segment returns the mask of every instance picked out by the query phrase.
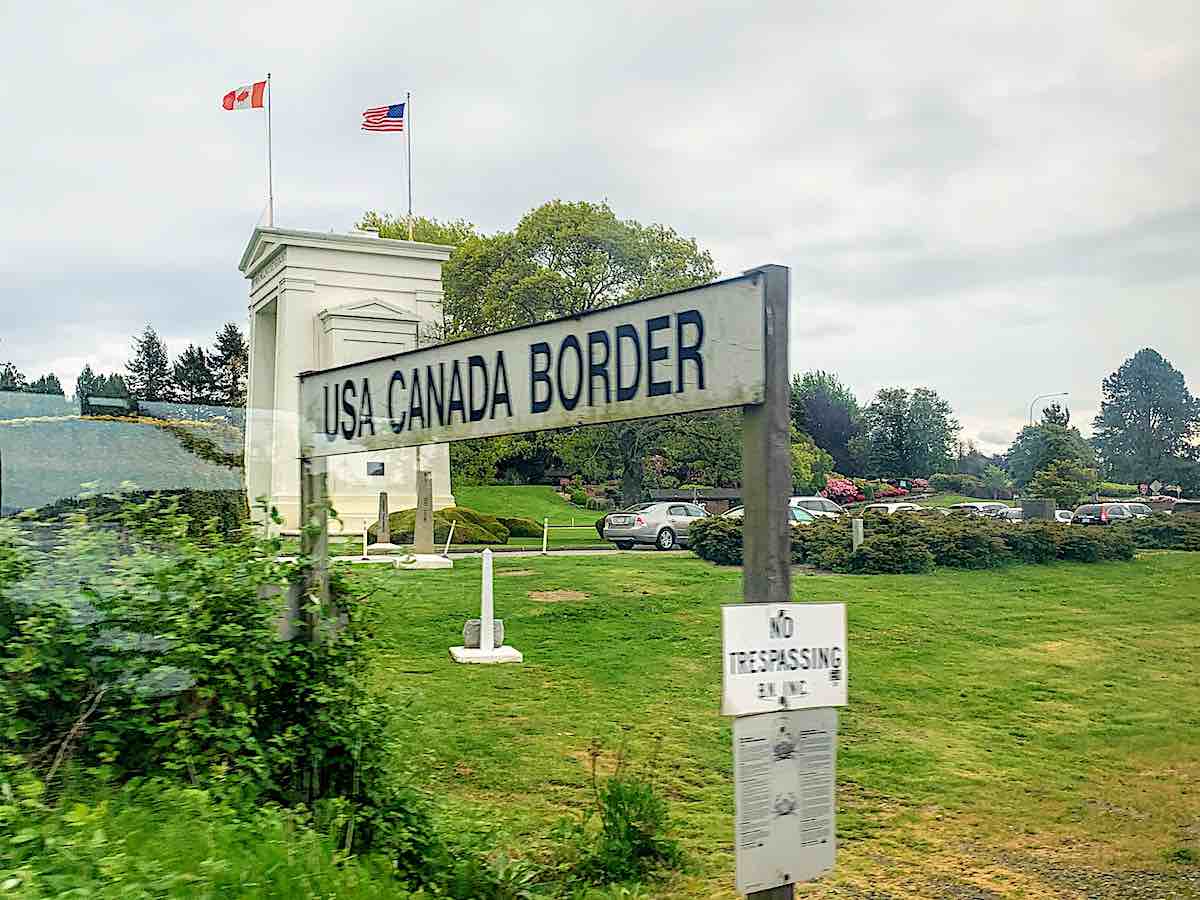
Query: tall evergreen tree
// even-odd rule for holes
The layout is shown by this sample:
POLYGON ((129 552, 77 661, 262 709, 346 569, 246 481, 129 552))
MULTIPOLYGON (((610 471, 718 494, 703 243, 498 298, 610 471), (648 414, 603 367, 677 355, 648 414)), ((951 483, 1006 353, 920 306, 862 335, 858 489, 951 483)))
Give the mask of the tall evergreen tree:
POLYGON ((1042 412, 1042 424, 1055 425, 1067 428, 1070 424, 1070 409, 1056 402, 1044 408, 1042 412))
POLYGON ((960 426, 949 403, 930 388, 918 388, 911 392, 903 388, 886 388, 878 391, 872 402, 864 411, 864 432, 854 442, 855 454, 869 465, 874 474, 890 477, 926 477, 935 472, 944 471, 950 465, 960 426))
POLYGON ((214 378, 204 351, 190 343, 174 363, 172 374, 173 396, 178 402, 197 404, 209 404, 215 402, 214 394, 216 389, 214 378))
POLYGON ((217 334, 215 344, 208 356, 209 367, 213 378, 212 402, 228 406, 240 407, 246 405, 246 387, 248 371, 248 344, 243 334, 236 324, 229 322, 217 334))
POLYGON ((92 369, 90 364, 85 364, 84 368, 77 377, 75 388, 75 398, 78 402, 82 403, 84 399, 95 394, 98 378, 97 374, 92 369))
POLYGON ((48 373, 31 382, 28 387, 28 391, 31 393, 51 395, 64 395, 64 390, 58 378, 52 373, 48 373))
POLYGON ((155 401, 170 399, 172 388, 171 380, 172 370, 166 346, 153 327, 148 324, 140 336, 133 338, 133 358, 128 361, 126 367, 128 373, 127 384, 132 395, 140 400, 155 401))
POLYGON ((6 362, 0 365, 0 391, 23 392, 28 389, 26 378, 12 362, 6 362))
POLYGON ((1100 412, 1093 421, 1093 443, 1100 455, 1107 477, 1130 481, 1148 480, 1167 473, 1180 459, 1194 459, 1198 454, 1194 441, 1200 433, 1200 401, 1191 395, 1182 374, 1153 349, 1144 348, 1123 363, 1119 369, 1104 379, 1100 412))

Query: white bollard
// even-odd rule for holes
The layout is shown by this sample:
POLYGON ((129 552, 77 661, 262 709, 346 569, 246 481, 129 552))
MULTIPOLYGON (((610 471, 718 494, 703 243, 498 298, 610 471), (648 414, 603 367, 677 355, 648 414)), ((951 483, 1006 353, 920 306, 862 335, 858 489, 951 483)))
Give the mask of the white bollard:
POLYGON ((548 555, 548 531, 549 527, 548 522, 548 517, 544 519, 543 525, 544 527, 543 534, 542 555, 548 555))
POLYGON ((452 519, 449 531, 442 556, 448 556, 448 552, 452 541, 453 534, 455 529, 456 521, 452 519))
POLYGON ((855 551, 860 547, 864 539, 864 521, 860 518, 854 518, 852 521, 852 550, 855 551))
POLYGON ((484 549, 482 556, 482 576, 480 650, 484 654, 491 653, 494 649, 494 607, 493 584, 493 552, 489 549, 484 549))

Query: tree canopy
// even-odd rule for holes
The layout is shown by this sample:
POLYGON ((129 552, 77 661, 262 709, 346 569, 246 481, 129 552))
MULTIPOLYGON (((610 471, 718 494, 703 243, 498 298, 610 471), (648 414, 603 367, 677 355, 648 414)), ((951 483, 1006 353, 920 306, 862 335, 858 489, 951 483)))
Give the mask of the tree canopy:
POLYGON ((1085 467, 1095 466, 1095 458, 1092 449, 1077 428, 1051 424, 1041 424, 1025 427, 1019 432, 1007 454, 1009 474, 1020 488, 1026 486, 1036 473, 1054 462, 1065 461, 1075 462, 1085 467))
POLYGON ((892 477, 927 477, 934 472, 945 471, 951 463, 960 426, 949 403, 930 388, 918 388, 912 391, 902 388, 885 388, 878 391, 871 403, 863 412, 863 432, 853 441, 852 450, 874 474, 892 477))
POLYGON ((718 273, 710 255, 669 227, 618 219, 606 203, 554 201, 539 206, 523 217, 514 230, 487 236, 471 234, 463 238, 443 270, 444 308, 448 337, 469 336, 586 312, 621 302, 714 281, 718 273))
POLYGON ((127 374, 126 382, 132 396, 145 401, 170 400, 172 391, 172 369, 166 345, 152 326, 148 324, 140 335, 133 338, 133 356, 126 364, 127 374))
POLYGON ((1200 452, 1194 442, 1200 435, 1200 402, 1188 390, 1183 374, 1153 349, 1144 348, 1123 363, 1119 369, 1104 379, 1100 411, 1093 421, 1093 442, 1101 458, 1107 478, 1132 482, 1149 480, 1171 472, 1178 460, 1196 459, 1200 452))
POLYGON ((857 466, 850 445, 862 430, 862 414, 854 394, 832 373, 821 371, 812 371, 793 375, 790 391, 792 423, 799 431, 809 435, 816 446, 831 455, 838 472, 856 474, 857 466))

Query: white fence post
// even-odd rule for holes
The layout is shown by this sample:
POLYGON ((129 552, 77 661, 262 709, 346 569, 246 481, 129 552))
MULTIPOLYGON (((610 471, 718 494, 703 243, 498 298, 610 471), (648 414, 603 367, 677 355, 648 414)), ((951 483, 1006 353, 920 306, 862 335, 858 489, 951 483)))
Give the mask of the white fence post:
POLYGON ((456 520, 451 519, 451 523, 444 549, 443 556, 448 556, 448 551, 451 544, 454 531, 455 530, 456 520))
POLYGON ((545 517, 543 523, 543 532, 542 555, 548 555, 548 534, 549 530, 548 517, 545 517))

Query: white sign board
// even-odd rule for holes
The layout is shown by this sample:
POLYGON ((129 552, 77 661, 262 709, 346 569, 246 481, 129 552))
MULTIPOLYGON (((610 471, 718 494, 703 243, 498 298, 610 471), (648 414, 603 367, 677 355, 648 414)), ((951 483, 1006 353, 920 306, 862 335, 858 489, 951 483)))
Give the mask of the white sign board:
POLYGON ((779 712, 738 718, 734 722, 736 887, 743 893, 761 891, 794 882, 811 880, 833 869, 835 857, 835 788, 837 713, 833 708, 779 712))
POLYGON ((755 603, 722 606, 723 654, 723 684, 722 715, 743 716, 779 710, 842 706, 847 704, 847 657, 845 603, 755 603))
POLYGON ((742 277, 620 305, 582 315, 301 375, 301 456, 317 457, 763 403, 765 392, 764 275, 753 273, 742 277))

